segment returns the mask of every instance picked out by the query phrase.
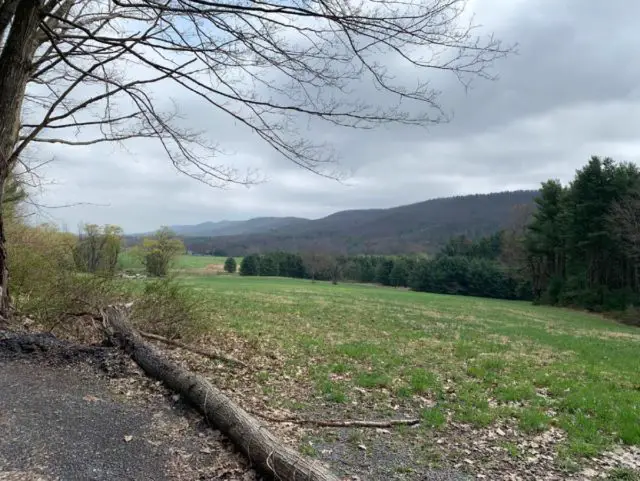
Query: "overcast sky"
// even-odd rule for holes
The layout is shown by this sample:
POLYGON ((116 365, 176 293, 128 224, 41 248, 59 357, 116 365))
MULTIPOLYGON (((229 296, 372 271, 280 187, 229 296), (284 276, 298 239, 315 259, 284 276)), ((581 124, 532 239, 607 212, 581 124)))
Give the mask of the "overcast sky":
POLYGON ((268 181, 250 188, 212 189, 176 173, 157 147, 135 142, 128 144, 128 150, 104 145, 81 148, 50 149, 33 155, 56 157, 43 173, 48 183, 39 199, 43 204, 60 205, 84 202, 88 204, 47 211, 51 219, 73 230, 81 222, 120 224, 127 232, 147 231, 163 224, 187 224, 227 219, 238 220, 261 216, 299 216, 317 218, 342 209, 388 207, 444 196, 539 187, 540 182, 552 177, 566 181, 593 155, 610 156, 618 160, 640 161, 640 37, 637 30, 640 2, 624 0, 473 0, 470 5, 483 29, 508 43, 518 42, 518 55, 496 62, 495 71, 501 78, 496 82, 477 81, 468 93, 452 78, 442 85, 442 104, 455 115, 450 124, 431 127, 428 131, 420 128, 384 128, 374 131, 343 130, 334 136, 342 171, 348 174, 344 184, 316 176, 289 163, 245 131, 194 102, 182 103, 183 116, 206 130, 229 153, 219 159, 221 163, 259 168, 268 181))

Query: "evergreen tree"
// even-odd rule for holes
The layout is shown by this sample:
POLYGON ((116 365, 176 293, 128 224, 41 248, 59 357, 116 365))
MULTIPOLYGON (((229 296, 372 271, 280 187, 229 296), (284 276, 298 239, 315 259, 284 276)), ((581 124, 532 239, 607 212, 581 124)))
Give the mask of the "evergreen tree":
POLYGON ((393 267, 389 274, 389 284, 394 287, 407 287, 408 278, 408 273, 407 264, 405 260, 401 258, 393 260, 393 267))
POLYGON ((383 285, 390 285, 390 274, 393 267, 393 260, 386 258, 380 258, 378 261, 375 273, 375 282, 379 283, 383 285))
MULTIPOLYGON (((540 299, 546 291, 553 279, 555 286, 564 275, 565 263, 566 216, 564 212, 566 205, 566 192, 558 180, 550 180, 542 184, 540 196, 535 200, 537 208, 528 227, 525 243, 528 253, 528 261, 531 273, 531 277, 535 296, 540 299)), ((549 301, 553 303, 557 302, 557 296, 555 293, 549 301)))
POLYGON ((235 273, 237 269, 237 263, 234 257, 228 257, 225 261, 224 266, 224 270, 229 273, 235 273))
POLYGON ((618 206, 631 196, 640 183, 640 173, 635 165, 627 163, 617 163, 608 158, 592 157, 585 167, 577 171, 573 181, 564 189, 557 181, 550 181, 544 184, 540 196, 537 201, 538 209, 534 215, 525 240, 532 283, 536 300, 543 303, 574 305, 596 310, 605 309, 622 309, 636 302, 639 292, 635 274, 638 260, 620 235, 620 231, 612 228, 612 216, 618 206))
POLYGON ((279 270, 278 253, 268 253, 260 256, 259 260, 259 264, 260 268, 259 273, 260 276, 279 276, 279 270))
POLYGON ((251 254, 244 257, 240 265, 240 275, 245 276, 256 276, 260 275, 260 257, 256 254, 251 254))
POLYGON ((288 253, 284 253, 280 261, 279 270, 279 275, 288 277, 297 278, 305 278, 305 270, 303 261, 302 257, 298 254, 288 253))

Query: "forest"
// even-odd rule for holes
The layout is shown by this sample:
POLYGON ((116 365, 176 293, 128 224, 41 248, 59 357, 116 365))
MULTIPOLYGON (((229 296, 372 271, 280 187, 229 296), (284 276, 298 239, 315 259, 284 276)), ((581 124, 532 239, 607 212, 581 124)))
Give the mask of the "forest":
POLYGON ((609 158, 592 157, 588 164, 578 171, 570 184, 564 186, 556 180, 549 180, 542 185, 540 196, 536 200, 536 209, 528 226, 524 244, 527 256, 527 268, 530 275, 535 299, 546 304, 584 307, 590 310, 625 310, 637 305, 640 285, 640 173, 636 165, 631 163, 617 163, 609 158))

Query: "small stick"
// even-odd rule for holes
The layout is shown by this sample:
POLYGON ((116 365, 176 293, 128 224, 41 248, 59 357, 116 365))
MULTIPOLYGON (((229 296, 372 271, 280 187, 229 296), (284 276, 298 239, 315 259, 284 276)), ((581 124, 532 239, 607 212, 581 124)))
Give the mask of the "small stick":
POLYGON ((209 351, 185 344, 179 341, 177 341, 155 334, 143 331, 138 331, 141 336, 148 339, 159 341, 172 346, 184 349, 209 358, 211 359, 220 360, 225 362, 243 367, 248 367, 246 363, 235 358, 218 353, 209 351))
POLYGON ((251 413, 268 421, 275 422, 290 422, 296 424, 307 424, 322 427, 358 427, 387 428, 401 425, 410 426, 419 424, 420 420, 416 418, 404 419, 374 420, 370 421, 364 420, 331 420, 315 419, 299 418, 294 416, 279 418, 260 413, 251 410, 251 413))

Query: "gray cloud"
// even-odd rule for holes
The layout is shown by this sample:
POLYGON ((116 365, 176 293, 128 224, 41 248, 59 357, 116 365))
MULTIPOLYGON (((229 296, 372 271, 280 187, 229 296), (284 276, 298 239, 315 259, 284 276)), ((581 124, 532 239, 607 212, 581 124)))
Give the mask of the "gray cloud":
MULTIPOLYGON (((47 186, 39 199, 46 204, 90 203, 48 212, 52 218, 73 228, 81 221, 121 224, 128 232, 152 229, 162 224, 187 223, 268 215, 293 215, 317 217, 342 209, 392 206, 447 195, 536 187, 549 177, 566 180, 593 154, 633 161, 640 159, 640 140, 636 134, 640 119, 640 64, 634 61, 640 45, 636 29, 640 3, 618 0, 606 3, 595 0, 545 1, 475 0, 470 3, 485 31, 492 31, 507 43, 518 42, 520 53, 496 64, 499 82, 476 82, 468 93, 452 78, 434 75, 434 86, 443 91, 442 104, 455 113, 452 123, 425 129, 394 126, 371 131, 334 128, 312 121, 307 132, 314 139, 330 139, 340 156, 340 167, 348 175, 344 184, 322 178, 292 166, 249 132, 223 115, 199 104, 193 97, 178 97, 187 125, 205 129, 230 155, 220 156, 220 161, 240 168, 259 168, 269 181, 249 189, 233 186, 223 190, 211 189, 175 172, 156 143, 146 142, 128 143, 128 151, 104 145, 73 149, 50 148, 31 153, 33 157, 56 157, 43 173, 56 184, 47 186)), ((366 96, 380 95, 372 89, 366 96)))

